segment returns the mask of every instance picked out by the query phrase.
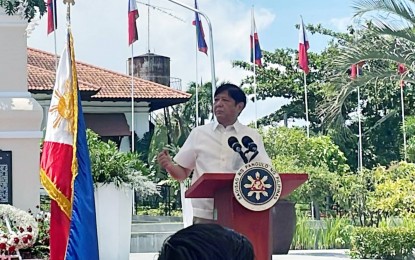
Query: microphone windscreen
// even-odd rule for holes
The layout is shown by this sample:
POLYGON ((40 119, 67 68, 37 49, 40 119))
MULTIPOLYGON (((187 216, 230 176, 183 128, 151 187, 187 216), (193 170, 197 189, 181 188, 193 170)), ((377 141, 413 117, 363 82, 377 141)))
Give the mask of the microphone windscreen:
POLYGON ((233 136, 231 136, 232 137, 229 137, 228 142, 229 148, 230 146, 233 150, 234 148, 234 144, 238 142, 237 138, 233 136))
POLYGON ((242 143, 246 149, 247 148, 248 148, 250 143, 251 143, 255 142, 248 136, 244 136, 242 139, 242 143))

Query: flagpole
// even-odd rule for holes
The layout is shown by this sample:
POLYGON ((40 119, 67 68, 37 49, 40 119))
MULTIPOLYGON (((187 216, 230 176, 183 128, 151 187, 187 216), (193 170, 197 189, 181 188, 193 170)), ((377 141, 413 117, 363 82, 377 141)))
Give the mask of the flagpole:
POLYGON ((148 36, 147 45, 148 53, 150 53, 150 0, 148 0, 148 26, 147 30, 148 36))
MULTIPOLYGON (((195 17, 195 40, 196 38, 195 45, 195 78, 196 76, 195 85, 195 93, 196 97, 195 101, 196 109, 195 114, 196 112, 196 118, 195 122, 196 128, 199 124, 199 121, 198 123, 199 117, 199 111, 198 84, 198 40, 198 26, 202 27, 201 26, 201 22, 199 25, 198 16, 197 14, 195 17)), ((196 0, 195 1, 195 8, 197 8, 196 4, 197 6, 196 0)))
POLYGON ((404 150, 404 160, 407 161, 407 150, 406 133, 405 121, 404 104, 404 93, 403 88, 403 84, 402 80, 400 86, 401 102, 401 106, 402 122, 403 132, 404 150))
POLYGON ((134 152, 135 150, 135 119, 134 121, 135 114, 134 95, 134 69, 133 64, 134 66, 133 60, 134 56, 133 47, 133 42, 131 45, 131 66, 130 64, 131 70, 130 69, 131 73, 131 132, 132 136, 131 140, 131 151, 134 152))
POLYGON ((175 0, 166 0, 168 1, 183 7, 194 12, 196 12, 203 16, 207 22, 209 30, 209 40, 210 38, 209 45, 209 53, 210 59, 211 73, 212 93, 212 104, 214 104, 214 93, 216 89, 216 83, 215 66, 214 55, 213 36, 213 32, 211 22, 207 15, 202 12, 199 10, 185 4, 179 2, 175 0))
MULTIPOLYGON (((198 90, 198 37, 197 26, 196 29, 196 40, 195 57, 195 72, 196 76, 195 85, 195 95, 196 101, 195 99, 196 107, 196 126, 200 125, 199 124, 198 119, 199 121, 199 107, 198 90)), ((200 21, 194 21, 197 23, 200 21)))
MULTIPOLYGON (((360 102, 361 104, 360 93, 360 86, 357 87, 358 103, 358 122, 359 140, 359 154, 358 159, 359 167, 359 171, 362 172, 363 165, 363 161, 362 140, 362 135, 361 116, 361 107, 360 102)), ((357 70, 356 75, 357 78, 359 73, 359 68, 357 64, 356 67, 357 65, 356 70, 357 70)))
POLYGON ((300 21, 301 19, 299 34, 299 55, 298 57, 299 61, 299 66, 303 71, 303 78, 304 94, 305 112, 306 124, 306 128, 307 138, 311 137, 310 136, 310 125, 309 116, 308 101, 307 80, 307 73, 309 72, 308 61, 307 51, 309 47, 308 40, 306 36, 303 19, 301 15, 300 16, 300 21))
POLYGON ((57 44, 56 33, 57 27, 56 25, 57 21, 56 22, 57 15, 56 10, 57 12, 56 5, 56 1, 52 0, 53 16, 53 25, 54 29, 53 32, 54 38, 54 42, 55 60, 55 71, 57 70, 58 64, 57 44))
POLYGON ((305 104, 305 112, 306 120, 307 138, 311 137, 310 136, 310 129, 309 131, 310 126, 309 119, 308 102, 308 95, 307 88, 306 75, 307 75, 305 71, 303 71, 304 86, 305 104))
POLYGON ((254 125, 256 129, 257 127, 257 93, 256 74, 256 70, 255 47, 256 49, 255 42, 255 34, 254 15, 254 5, 252 5, 251 13, 251 17, 252 43, 253 48, 252 49, 252 56, 254 80, 253 84, 254 86, 254 100, 255 112, 255 116, 254 125))

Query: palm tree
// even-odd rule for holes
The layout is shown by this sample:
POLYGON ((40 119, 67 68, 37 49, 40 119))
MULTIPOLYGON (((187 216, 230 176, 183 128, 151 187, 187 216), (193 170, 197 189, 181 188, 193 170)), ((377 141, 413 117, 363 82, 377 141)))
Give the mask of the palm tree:
POLYGON ((187 92, 193 95, 191 98, 185 105, 183 111, 183 116, 190 119, 191 124, 194 126, 196 125, 196 120, 198 120, 198 125, 204 125, 206 121, 212 118, 212 113, 213 109, 212 104, 212 86, 211 82, 203 83, 198 86, 198 95, 199 117, 200 118, 196 119, 196 82, 191 82, 188 86, 189 88, 187 92))
MULTIPOLYGON (((332 93, 325 104, 320 107, 321 115, 324 119, 335 131, 340 132, 339 136, 350 136, 352 126, 350 115, 345 112, 347 107, 357 106, 356 89, 360 85, 361 94, 363 119, 366 123, 363 136, 368 136, 373 131, 378 131, 379 126, 387 120, 395 124, 400 122, 399 114, 401 102, 399 92, 399 82, 404 79, 406 88, 412 85, 414 81, 409 75, 413 74, 415 63, 415 57, 414 53, 415 47, 415 0, 358 0, 353 3, 356 19, 366 20, 360 28, 352 31, 354 40, 350 42, 344 47, 334 63, 334 68, 338 73, 332 80, 333 86, 332 93), (352 64, 363 64, 363 74, 352 80, 346 73, 352 64), (397 70, 399 64, 406 69, 399 74, 397 70)), ((413 104, 414 100, 411 94, 406 94, 405 103, 413 104)), ((405 105, 406 113, 414 112, 412 106, 405 105)), ((375 158, 377 154, 368 155, 375 158)), ((397 137, 395 132, 393 137, 397 137)))
MULTIPOLYGON (((196 116, 195 112, 196 102, 195 92, 196 88, 196 84, 192 81, 189 85, 188 93, 192 94, 191 98, 188 102, 171 107, 165 110, 165 114, 159 114, 155 120, 156 124, 155 130, 149 148, 149 164, 155 164, 155 156, 165 147, 169 149, 172 154, 174 154, 178 147, 181 147, 190 133, 191 129, 196 126, 196 116)), ((211 82, 208 82, 198 87, 199 97, 199 125, 203 125, 207 120, 211 119, 212 111, 212 99, 211 82)), ((156 166, 156 170, 160 176, 161 169, 156 166)))
POLYGON ((337 93, 334 100, 329 109, 327 114, 331 120, 338 119, 339 114, 341 114, 341 108, 348 96, 355 90, 356 86, 366 85, 368 82, 372 83, 376 83, 382 80, 386 80, 397 82, 400 77, 408 83, 414 83, 413 79, 406 77, 414 71, 415 57, 414 53, 415 47, 415 8, 415 0, 359 0, 354 2, 353 7, 355 11, 355 18, 364 18, 369 17, 372 19, 364 25, 360 31, 355 31, 355 41, 349 43, 343 50, 334 64, 340 73, 333 80, 337 87, 333 92, 337 93), (366 62, 363 66, 369 70, 363 76, 353 80, 345 80, 345 72, 350 68, 351 64, 361 63, 366 62), (398 75, 397 70, 398 64, 402 64, 406 69, 402 75, 398 75))

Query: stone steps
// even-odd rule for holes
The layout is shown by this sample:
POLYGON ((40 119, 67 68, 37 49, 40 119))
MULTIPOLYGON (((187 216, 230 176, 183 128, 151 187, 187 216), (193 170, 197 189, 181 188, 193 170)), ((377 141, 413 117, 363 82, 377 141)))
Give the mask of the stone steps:
POLYGON ((132 226, 131 231, 132 233, 139 232, 175 232, 183 228, 183 223, 177 222, 173 222, 169 223, 133 223, 132 226))

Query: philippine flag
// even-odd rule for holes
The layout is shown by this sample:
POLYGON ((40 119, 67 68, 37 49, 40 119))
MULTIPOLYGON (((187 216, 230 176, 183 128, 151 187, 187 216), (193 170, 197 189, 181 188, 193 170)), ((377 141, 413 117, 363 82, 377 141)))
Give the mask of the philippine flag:
POLYGON ((309 49, 309 43, 302 18, 301 19, 299 34, 299 66, 307 75, 309 72, 309 66, 307 50, 309 49))
POLYGON ((40 175, 41 182, 51 199, 50 242, 50 259, 55 260, 67 259, 66 260, 84 259, 99 260, 94 193, 89 154, 86 139, 86 132, 78 86, 74 52, 71 33, 68 28, 67 45, 62 53, 56 75, 56 79, 50 106, 41 160, 40 175))
MULTIPOLYGON (((198 50, 205 53, 207 56, 207 52, 208 48, 205 39, 204 31, 202 25, 200 18, 199 13, 195 12, 195 19, 192 24, 196 26, 197 41, 198 45, 198 50)), ((195 9, 198 9, 197 1, 195 0, 195 9)))
POLYGON ((129 45, 130 45, 136 41, 138 40, 138 34, 137 30, 136 21, 138 19, 139 15, 138 10, 136 6, 136 1, 134 0, 129 0, 128 11, 128 33, 129 45))
POLYGON ((47 19, 48 19, 47 25, 48 23, 47 34, 49 34, 54 31, 57 27, 57 21, 56 4, 56 0, 47 0, 47 13, 48 15, 47 19))
POLYGON ((251 29, 250 42, 251 52, 251 56, 250 60, 253 64, 254 63, 260 67, 262 66, 262 60, 261 62, 262 54, 259 42, 259 38, 257 33, 253 10, 252 9, 251 29))
MULTIPOLYGON (((401 63, 399 63, 398 66, 398 74, 402 75, 403 74, 407 71, 405 70, 407 70, 405 65, 401 63)), ((404 85, 404 80, 401 79, 400 82, 400 86, 403 87, 404 85)))

